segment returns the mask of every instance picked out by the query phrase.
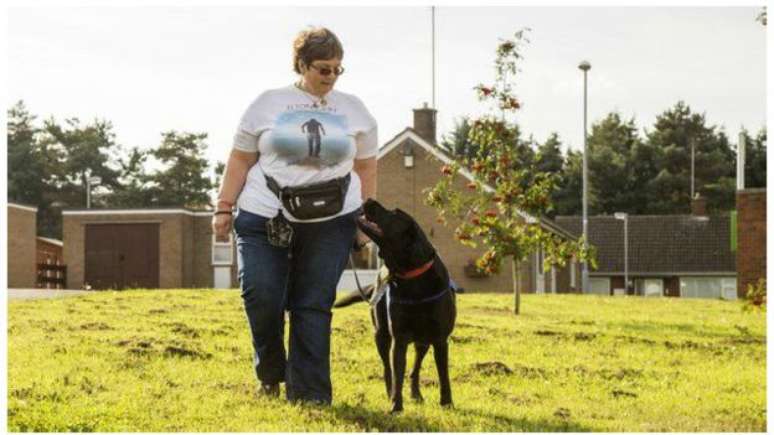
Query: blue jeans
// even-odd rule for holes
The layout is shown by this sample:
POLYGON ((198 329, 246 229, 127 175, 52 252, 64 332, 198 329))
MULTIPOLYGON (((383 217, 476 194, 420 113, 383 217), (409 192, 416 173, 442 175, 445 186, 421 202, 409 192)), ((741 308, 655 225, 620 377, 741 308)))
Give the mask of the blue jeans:
POLYGON ((267 218, 240 209, 233 223, 237 243, 239 278, 245 310, 251 332, 254 351, 254 364, 256 375, 260 382, 273 384, 285 381, 287 400, 303 400, 331 403, 332 391, 330 376, 330 359, 331 309, 335 300, 337 284, 346 265, 356 230, 355 212, 322 222, 312 223, 291 223, 295 232, 291 248, 279 248, 269 244, 265 227, 267 218), (289 311, 289 326, 290 332, 287 360, 284 344, 284 310, 289 311))

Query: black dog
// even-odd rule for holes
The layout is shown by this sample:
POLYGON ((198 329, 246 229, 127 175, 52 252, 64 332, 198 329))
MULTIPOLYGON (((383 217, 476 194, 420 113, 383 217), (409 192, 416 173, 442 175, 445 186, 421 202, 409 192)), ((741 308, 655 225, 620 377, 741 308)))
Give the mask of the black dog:
MULTIPOLYGON (((419 374, 423 358, 432 344, 440 385, 440 402, 442 406, 452 407, 452 399, 448 367, 448 339, 453 329, 456 316, 455 294, 450 285, 449 273, 422 230, 413 218, 399 209, 389 211, 376 201, 369 199, 364 205, 364 215, 358 219, 358 225, 379 247, 379 255, 384 261, 389 273, 389 279, 377 286, 375 295, 373 285, 368 287, 367 295, 371 300, 371 317, 376 330, 375 337, 377 348, 384 365, 384 378, 388 394, 392 402, 392 412, 400 412, 403 408, 402 389, 406 366, 407 346, 413 342, 415 346, 416 356, 411 376, 411 398, 422 401, 419 385, 419 374)), ((342 307, 364 300, 358 290, 336 302, 335 307, 342 307)))

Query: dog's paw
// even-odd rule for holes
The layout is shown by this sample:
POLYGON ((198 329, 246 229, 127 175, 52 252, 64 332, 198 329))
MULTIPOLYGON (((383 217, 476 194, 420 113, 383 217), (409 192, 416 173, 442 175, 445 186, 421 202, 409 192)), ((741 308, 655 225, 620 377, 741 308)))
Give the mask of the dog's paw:
POLYGON ((393 415, 402 413, 403 409, 403 407, 399 405, 393 405, 392 410, 391 408, 390 414, 394 414, 393 415))
POLYGON ((441 402, 441 407, 445 408, 446 409, 454 409, 454 407, 453 402, 449 401, 447 402, 441 402))
POLYGON ((412 393, 411 397, 414 402, 419 403, 424 403, 424 399, 421 393, 417 392, 416 393, 412 393))

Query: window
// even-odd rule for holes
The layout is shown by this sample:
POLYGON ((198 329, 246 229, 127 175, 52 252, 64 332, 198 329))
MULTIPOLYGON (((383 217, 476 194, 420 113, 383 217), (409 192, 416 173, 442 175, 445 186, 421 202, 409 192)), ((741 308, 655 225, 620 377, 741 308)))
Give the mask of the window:
POLYGON ((216 240, 215 233, 212 237, 212 265, 233 265, 233 234, 229 232, 228 241, 225 242, 216 240))
POLYGON ((694 298, 713 298, 736 299, 736 278, 730 277, 680 277, 680 287, 681 297, 694 298))

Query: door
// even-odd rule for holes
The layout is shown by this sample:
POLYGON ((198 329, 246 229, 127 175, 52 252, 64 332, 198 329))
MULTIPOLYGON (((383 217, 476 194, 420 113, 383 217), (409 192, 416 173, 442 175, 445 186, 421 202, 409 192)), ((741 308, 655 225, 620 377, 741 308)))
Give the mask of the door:
POLYGON ((159 288, 159 224, 94 224, 86 226, 85 235, 85 282, 95 289, 152 288, 159 288))

